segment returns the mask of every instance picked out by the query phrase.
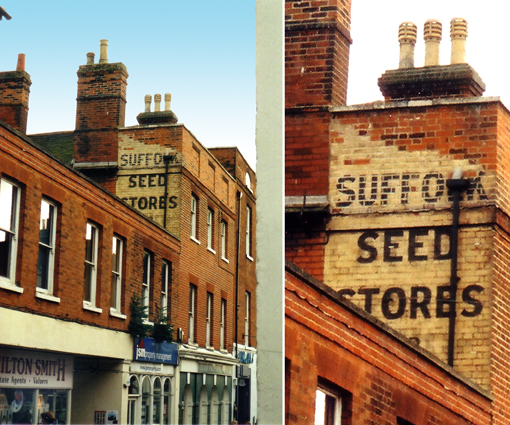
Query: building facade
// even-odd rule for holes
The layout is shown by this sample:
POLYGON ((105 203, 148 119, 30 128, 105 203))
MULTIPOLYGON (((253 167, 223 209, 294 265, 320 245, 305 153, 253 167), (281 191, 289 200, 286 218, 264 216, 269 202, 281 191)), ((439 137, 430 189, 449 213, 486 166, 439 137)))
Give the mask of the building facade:
MULTIPOLYGON (((452 64, 442 66, 435 60, 441 24, 431 19, 424 24, 426 65, 415 69, 413 53, 417 30, 413 24, 405 23, 399 29, 401 52, 399 68, 385 72, 378 82, 386 101, 360 105, 345 106, 345 96, 348 58, 350 5, 346 2, 334 1, 312 7, 288 0, 286 32, 287 77, 286 94, 286 258, 336 291, 339 297, 350 301, 447 365, 469 382, 488 392, 491 403, 491 418, 479 422, 476 415, 464 419, 473 423, 507 423, 509 415, 506 389, 510 371, 503 361, 510 349, 504 336, 509 314, 506 304, 507 236, 508 201, 507 148, 509 111, 498 98, 482 97, 485 86, 479 75, 465 61, 466 22, 456 19, 451 22, 452 64)), ((418 415, 396 423, 431 423, 418 415)), ((397 393, 391 390, 389 398, 396 401, 397 393)), ((385 418, 385 409, 380 409, 380 422, 385 418)))
POLYGON ((1 338, 3 392, 7 415, 11 422, 19 375, 28 374, 23 390, 28 423, 39 423, 42 410, 58 410, 58 420, 67 423, 229 423, 234 418, 247 422, 256 419, 256 378, 255 175, 237 148, 217 148, 217 155, 203 146, 170 110, 170 99, 166 95, 164 112, 160 110, 160 95, 155 96, 154 112, 147 98, 145 111, 138 115, 139 126, 124 127, 128 70, 120 63, 108 63, 104 39, 102 43, 102 62, 95 64, 92 56, 78 71, 77 119, 75 131, 25 136, 30 78, 21 65, 17 71, 0 74, 0 119, 4 120, 1 167, 3 222, 2 229, 8 241, 3 250, 2 321, 20 324, 26 334, 13 331, 1 338), (167 315, 173 328, 173 342, 159 342, 129 330, 136 300, 149 316, 142 323, 156 325, 167 315), (83 238, 74 236, 83 227, 83 238))

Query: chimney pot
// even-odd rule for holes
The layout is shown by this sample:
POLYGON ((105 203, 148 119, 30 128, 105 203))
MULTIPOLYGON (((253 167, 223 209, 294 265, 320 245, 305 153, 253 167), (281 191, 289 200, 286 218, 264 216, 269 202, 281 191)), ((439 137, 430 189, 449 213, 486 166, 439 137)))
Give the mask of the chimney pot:
POLYGON ((416 43, 417 35, 417 27, 414 23, 410 22, 403 22, 399 27, 398 39, 399 41, 400 47, 399 68, 414 68, 414 48, 416 43))
POLYGON ((156 94, 154 95, 155 107, 155 112, 160 112, 161 96, 161 94, 156 94))
POLYGON ((101 40, 100 41, 100 57, 99 62, 100 64, 104 63, 108 63, 107 51, 108 49, 108 40, 104 39, 103 39, 101 40))
POLYGON ((166 93, 164 98, 165 100, 165 111, 170 111, 171 94, 170 93, 166 93))
POLYGON ((425 22, 424 29, 425 51, 425 66, 434 66, 439 65, 439 52, 440 42, 442 38, 442 25, 439 21, 434 19, 430 19, 425 22))
POLYGON ((452 18, 450 25, 451 49, 451 64, 466 63, 466 39, 468 34, 467 27, 467 21, 462 18, 452 18))
POLYGON ((25 54, 21 53, 17 55, 19 56, 18 57, 17 62, 16 71, 24 71, 25 69, 25 54))
POLYGON ((145 112, 150 112, 151 104, 152 100, 152 96, 150 94, 146 94, 144 99, 145 101, 145 112))
POLYGON ((86 56, 87 56, 87 60, 86 64, 89 65, 93 65, 94 63, 95 55, 96 54, 92 52, 88 52, 86 56))

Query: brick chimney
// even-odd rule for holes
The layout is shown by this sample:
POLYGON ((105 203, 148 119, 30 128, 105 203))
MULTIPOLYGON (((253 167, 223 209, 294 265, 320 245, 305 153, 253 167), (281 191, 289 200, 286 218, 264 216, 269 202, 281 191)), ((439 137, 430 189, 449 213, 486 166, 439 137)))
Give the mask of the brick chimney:
POLYGON ((107 52, 107 40, 101 40, 100 63, 94 64, 94 53, 87 53, 87 64, 80 66, 77 73, 78 77, 77 112, 74 139, 74 166, 96 180, 100 180, 108 174, 116 172, 118 157, 118 129, 125 125, 126 90, 128 73, 126 67, 121 63, 108 63, 107 52))
POLYGON ((350 35, 350 14, 351 4, 350 0, 314 0, 306 2, 287 0, 285 6, 285 83, 286 91, 285 95, 286 107, 315 106, 342 105, 346 103, 347 93, 348 67, 350 45, 352 41, 350 35))
POLYGON ((399 29, 400 55, 399 69, 386 71, 379 79, 378 83, 382 93, 386 100, 408 99, 420 99, 446 97, 466 97, 481 96, 485 90, 485 85, 479 76, 471 66, 466 63, 466 54, 467 22, 461 18, 453 18, 450 25, 451 47, 451 65, 439 65, 439 51, 442 34, 442 24, 436 20, 427 20, 424 27, 425 53, 425 66, 420 68, 414 68, 414 56, 414 48, 410 50, 408 46, 412 41, 412 30, 409 30, 414 24, 408 22, 402 23, 399 29))
POLYGON ((161 112, 161 95, 159 94, 154 95, 155 105, 154 110, 155 111, 151 112, 151 108, 152 96, 148 94, 145 97, 145 111, 137 115, 137 120, 140 125, 150 125, 173 124, 177 123, 178 121, 177 117, 170 109, 171 96, 170 93, 166 93, 164 98, 165 102, 165 110, 161 112))
POLYGON ((0 119, 4 121, 11 126, 23 134, 26 134, 28 114, 28 107, 31 82, 29 74, 25 70, 25 55, 19 53, 16 71, 0 72, 0 119))

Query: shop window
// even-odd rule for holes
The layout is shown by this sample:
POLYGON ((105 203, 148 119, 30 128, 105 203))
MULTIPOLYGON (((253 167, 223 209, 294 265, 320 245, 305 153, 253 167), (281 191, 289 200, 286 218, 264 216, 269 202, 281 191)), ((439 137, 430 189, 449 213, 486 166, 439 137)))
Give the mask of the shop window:
POLYGON ((350 424, 352 405, 352 397, 348 392, 323 379, 319 378, 319 383, 316 392, 315 425, 348 425, 350 424))
POLYGON ((20 190, 18 186, 2 178, 0 181, 0 286, 10 288, 15 287, 15 275, 18 238, 18 228, 20 195, 20 190))
POLYGON ((161 380, 159 377, 155 377, 153 385, 153 394, 152 413, 153 411, 152 418, 152 424, 162 424, 162 406, 163 408, 162 399, 162 389, 161 380))
POLYGON ((150 284, 152 261, 152 255, 149 251, 144 251, 143 256, 143 261, 142 284, 142 305, 146 308, 146 312, 149 316, 150 310, 150 284))
POLYGON ((246 256, 250 259, 252 259, 252 208, 248 206, 247 205, 246 212, 246 256))
POLYGON ((208 424, 208 406, 209 408, 207 390, 205 386, 202 386, 199 396, 199 418, 198 424, 202 425, 203 424, 208 424))
POLYGON ((206 347, 211 347, 213 346, 212 341, 212 325, 213 303, 213 294, 212 294, 208 292, 207 294, 206 307, 206 347))
POLYGON ((111 287, 111 300, 110 304, 111 310, 111 314, 116 315, 121 314, 121 306, 122 284, 122 273, 123 255, 124 243, 122 239, 116 236, 113 236, 112 241, 112 264, 111 287))
POLYGON ((245 320, 244 339, 244 343, 246 347, 250 346, 250 313, 251 295, 247 290, 245 293, 245 320))
POLYGON ((221 303, 221 308, 220 329, 220 350, 225 350, 225 337, 226 329, 225 331, 226 325, 226 300, 222 298, 221 303))
POLYGON ((98 250, 99 228, 95 225, 89 222, 86 224, 86 239, 85 262, 84 285, 84 300, 83 307, 100 312, 100 309, 96 309, 96 292, 97 284, 98 250))
POLYGON ((151 417, 151 413, 150 388, 151 387, 150 382, 150 378, 146 376, 143 380, 142 385, 142 394, 141 417, 141 424, 148 424, 151 417))
POLYGON ((213 243, 214 245, 214 211, 210 208, 208 209, 207 224, 207 247, 210 251, 214 252, 213 243))
POLYGON ((198 242, 198 198, 196 195, 192 194, 191 199, 191 203, 190 232, 191 239, 196 240, 194 241, 198 242))
POLYGON ((183 424, 185 425, 189 425, 193 424, 193 396, 191 388, 188 384, 185 388, 183 396, 183 402, 184 406, 183 413, 183 424))
POLYGON ((227 255, 228 232, 228 228, 227 224, 225 220, 221 220, 221 256, 223 260, 228 262, 227 255))
POLYGON ((171 382, 169 378, 165 378, 167 379, 164 379, 163 394, 163 413, 162 424, 167 425, 170 423, 170 400, 171 386, 171 382))
POLYGON ((133 374, 130 378, 129 392, 128 405, 128 417, 127 423, 130 425, 138 424, 141 422, 138 418, 139 413, 137 412, 138 406, 138 401, 140 397, 140 384, 137 376, 133 374))
POLYGON ((161 303, 160 311, 161 315, 165 316, 169 316, 168 305, 169 288, 170 288, 172 272, 172 264, 169 262, 164 260, 162 266, 161 292, 160 305, 161 303))
POLYGON ((54 295, 54 273, 55 251, 56 229, 57 206, 48 200, 42 199, 41 204, 39 240, 39 247, 36 285, 38 294, 54 295))
POLYGON ((192 344, 196 342, 195 335, 195 331, 196 309, 196 298, 197 288, 194 284, 190 284, 189 303, 189 326, 188 343, 192 344))

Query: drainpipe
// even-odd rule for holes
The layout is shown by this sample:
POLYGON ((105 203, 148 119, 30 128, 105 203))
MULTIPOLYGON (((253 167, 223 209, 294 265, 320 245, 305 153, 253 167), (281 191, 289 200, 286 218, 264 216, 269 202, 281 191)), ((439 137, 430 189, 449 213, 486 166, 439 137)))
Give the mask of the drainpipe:
MULTIPOLYGON (((236 342, 235 347, 235 358, 238 359, 238 329, 239 307, 239 270, 240 248, 240 234, 241 212, 241 199, 243 195, 241 191, 237 191, 237 208, 238 206, 237 215, 237 221, 236 238, 237 242, 236 263, 236 272, 235 291, 236 289, 235 298, 235 342, 236 342)), ((238 374, 236 365, 236 398, 235 403, 234 414, 236 421, 238 418, 238 409, 239 389, 238 374)))
POLYGON ((454 361, 455 331, 456 315, 456 302, 458 283, 459 280, 457 271, 458 261, 458 240, 459 226, 460 206, 461 192, 467 190, 470 183, 469 179, 462 179, 462 170, 459 168, 454 171, 452 178, 447 180, 446 184, 448 188, 452 193, 453 197, 452 213, 453 215, 451 237, 451 266, 450 289, 449 327, 448 346, 448 365, 453 367, 454 361))

